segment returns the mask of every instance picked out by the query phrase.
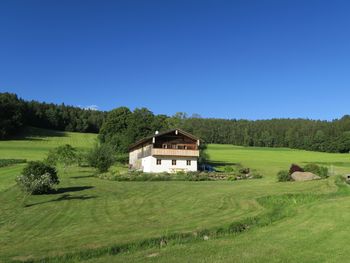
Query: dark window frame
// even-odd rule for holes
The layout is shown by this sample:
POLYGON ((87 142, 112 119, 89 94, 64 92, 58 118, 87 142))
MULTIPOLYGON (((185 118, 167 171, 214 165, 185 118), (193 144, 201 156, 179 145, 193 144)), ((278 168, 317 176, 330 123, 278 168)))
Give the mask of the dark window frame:
POLYGON ((156 165, 161 165, 161 161, 163 160, 159 159, 156 159, 156 165))
POLYGON ((172 160, 172 164, 173 166, 177 164, 176 160, 172 160))

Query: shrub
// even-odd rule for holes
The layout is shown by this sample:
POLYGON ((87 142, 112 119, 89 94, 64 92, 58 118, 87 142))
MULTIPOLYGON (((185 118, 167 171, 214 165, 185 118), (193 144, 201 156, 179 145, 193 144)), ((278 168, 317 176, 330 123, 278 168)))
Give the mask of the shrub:
POLYGON ((289 172, 286 170, 282 170, 277 173, 277 178, 279 182, 293 181, 292 180, 292 178, 290 172, 289 172))
POLYGON ((129 155, 127 154, 119 154, 118 156, 117 154, 116 161, 117 162, 124 164, 128 164, 129 160, 129 155))
POLYGON ((263 178, 263 175, 257 171, 256 170, 252 170, 249 175, 250 175, 250 178, 255 179, 259 179, 263 178))
POLYGON ((167 172, 159 173, 145 173, 141 171, 131 171, 125 172, 115 171, 111 169, 107 172, 98 174, 97 177, 104 179, 116 181, 209 181, 226 180, 231 181, 245 179, 255 179, 262 178, 261 174, 254 170, 253 169, 250 174, 220 173, 222 172, 201 172, 197 171, 193 172, 188 172, 180 171, 176 173, 165 173, 167 172))
POLYGON ((52 166, 48 165, 43 162, 39 161, 32 161, 27 164, 27 166, 23 169, 22 174, 22 175, 27 176, 31 174, 37 175, 41 175, 47 173, 52 174, 52 177, 55 178, 54 180, 58 181, 57 173, 55 168, 52 166))
POLYGON ((104 179, 116 181, 166 181, 171 180, 173 179, 172 175, 171 175, 167 173, 156 173, 158 174, 145 173, 138 171, 131 171, 133 172, 124 173, 122 174, 110 172, 104 173, 98 175, 99 178, 104 179))
POLYGON ((93 148, 88 154, 87 156, 87 160, 90 166, 97 168, 101 173, 107 172, 110 167, 111 167, 115 160, 113 148, 106 144, 101 144, 103 145, 98 145, 93 148))
POLYGON ((55 168, 51 166, 39 161, 29 162, 22 172, 22 175, 16 178, 17 183, 22 189, 22 190, 31 194, 41 194, 50 192, 55 184, 59 184, 59 180, 57 174, 57 172, 55 168))
POLYGON ((304 166, 304 171, 306 172, 310 172, 315 174, 318 175, 320 171, 320 167, 316 164, 308 164, 304 166))
POLYGON ((315 174, 323 178, 329 177, 328 176, 328 168, 323 166, 319 166, 316 164, 307 164, 304 168, 304 169, 306 172, 310 172, 315 174))
POLYGON ((76 161, 79 167, 82 167, 87 166, 87 153, 82 151, 78 151, 76 155, 76 161))
POLYGON ((235 167, 231 166, 224 166, 223 171, 226 173, 230 173, 235 171, 235 167))
POLYGON ((327 167, 321 166, 320 165, 320 170, 318 175, 323 178, 327 178, 329 176, 329 172, 327 167))
POLYGON ((302 168, 299 166, 295 164, 292 164, 289 170, 289 173, 290 175, 294 173, 295 172, 304 172, 303 168, 302 168))
POLYGON ((191 181, 206 181, 211 180, 208 175, 207 173, 193 172, 188 172, 186 175, 186 180, 191 181))
POLYGON ((67 166, 71 165, 77 162, 77 155, 76 151, 77 151, 75 148, 68 144, 66 144, 58 147, 50 151, 48 154, 46 161, 48 164, 55 165, 58 163, 62 163, 64 167, 64 171, 65 170, 67 166))

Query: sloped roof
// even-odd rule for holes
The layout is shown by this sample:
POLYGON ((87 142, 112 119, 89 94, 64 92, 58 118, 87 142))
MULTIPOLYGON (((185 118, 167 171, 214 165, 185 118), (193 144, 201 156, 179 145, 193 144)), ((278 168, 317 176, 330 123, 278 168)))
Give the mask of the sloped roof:
POLYGON ((159 134, 154 134, 144 138, 136 142, 131 145, 130 144, 129 150, 138 146, 139 145, 144 143, 150 140, 154 137, 156 138, 157 137, 176 132, 177 131, 181 134, 194 140, 200 140, 199 138, 191 134, 180 129, 173 129, 171 130, 170 130, 158 133, 159 134))

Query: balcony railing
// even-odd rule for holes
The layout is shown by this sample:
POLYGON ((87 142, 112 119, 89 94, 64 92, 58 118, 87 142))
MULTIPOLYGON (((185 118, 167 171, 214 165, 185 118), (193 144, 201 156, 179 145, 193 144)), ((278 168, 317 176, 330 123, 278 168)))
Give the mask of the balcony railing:
POLYGON ((196 144, 180 144, 182 143, 175 144, 171 144, 163 143, 162 146, 162 148, 167 149, 175 149, 192 150, 196 150, 198 149, 196 144))
POLYGON ((193 150, 175 149, 169 149, 157 148, 153 148, 152 151, 152 155, 165 156, 182 156, 186 157, 189 156, 194 157, 198 157, 199 155, 199 150, 193 150))

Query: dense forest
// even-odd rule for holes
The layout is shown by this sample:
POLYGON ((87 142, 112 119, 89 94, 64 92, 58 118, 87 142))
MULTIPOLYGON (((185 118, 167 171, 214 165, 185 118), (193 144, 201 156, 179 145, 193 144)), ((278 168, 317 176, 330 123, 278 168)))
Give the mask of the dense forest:
POLYGON ((26 101, 19 98, 15 94, 7 93, 0 93, 0 139, 9 138, 17 132, 24 126, 33 126, 42 128, 66 131, 87 132, 98 133, 107 113, 102 111, 88 110, 77 107, 70 106, 44 103, 35 101, 26 101))
POLYGON ((153 134, 155 130, 161 131, 173 128, 181 128, 199 137, 207 143, 217 143, 250 146, 273 147, 286 147, 316 151, 348 153, 350 149, 350 115, 331 121, 326 121, 302 119, 277 119, 252 121, 248 120, 235 120, 202 118, 198 116, 187 117, 186 113, 178 113, 171 117, 164 115, 156 115, 146 108, 136 109, 132 111, 126 107, 121 107, 108 112, 82 109, 78 107, 43 103, 35 101, 25 101, 10 93, 0 93, 0 139, 9 138, 23 126, 27 125, 50 129, 85 132, 99 132, 100 141, 111 145, 117 152, 126 152, 131 143, 145 136, 153 134))

